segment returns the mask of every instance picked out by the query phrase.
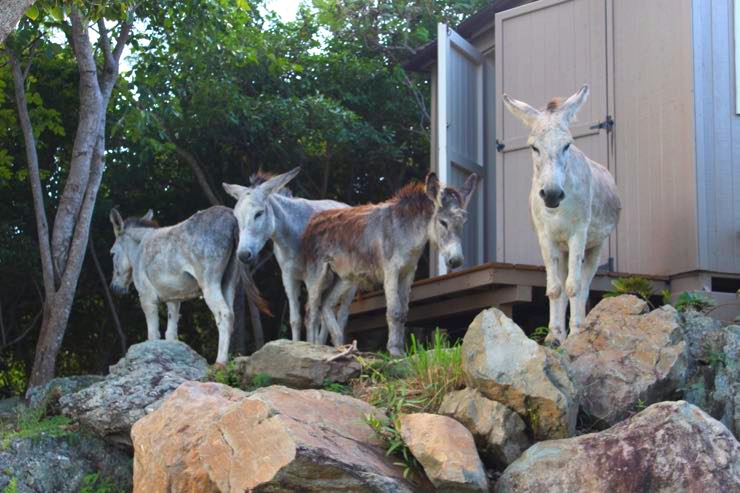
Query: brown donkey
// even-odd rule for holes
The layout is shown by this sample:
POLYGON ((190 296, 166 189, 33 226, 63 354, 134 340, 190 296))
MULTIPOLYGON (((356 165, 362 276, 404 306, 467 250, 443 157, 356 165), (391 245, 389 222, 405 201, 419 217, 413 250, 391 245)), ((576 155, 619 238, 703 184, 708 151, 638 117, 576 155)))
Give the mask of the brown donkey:
POLYGON ((477 176, 472 173, 460 190, 450 187, 442 188, 436 174, 428 173, 425 184, 410 184, 403 188, 393 198, 381 203, 319 212, 312 217, 302 237, 302 247, 306 260, 308 299, 306 312, 308 333, 316 334, 321 316, 328 327, 335 345, 344 344, 344 333, 332 309, 350 289, 357 285, 368 287, 382 282, 386 296, 389 337, 387 347, 392 356, 404 355, 404 326, 408 310, 409 294, 419 259, 429 240, 439 249, 449 268, 457 268, 463 264, 462 234, 467 215, 466 209, 477 184, 477 176))

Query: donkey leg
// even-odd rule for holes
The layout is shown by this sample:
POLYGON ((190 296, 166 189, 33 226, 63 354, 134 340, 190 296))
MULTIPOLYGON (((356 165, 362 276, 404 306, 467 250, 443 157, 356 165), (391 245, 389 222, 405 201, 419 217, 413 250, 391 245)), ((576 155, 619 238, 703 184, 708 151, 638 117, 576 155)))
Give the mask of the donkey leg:
POLYGON ((567 265, 560 251, 557 247, 544 232, 537 230, 538 238, 543 259, 546 271, 546 295, 549 301, 550 316, 548 321, 549 333, 546 339, 546 343, 553 345, 557 345, 564 339, 565 333, 565 313, 561 306, 563 303, 560 299, 564 297, 563 283, 565 276, 563 275, 561 280, 561 274, 567 265))
POLYGON ((581 281, 580 290, 570 302, 571 311, 570 326, 570 334, 576 334, 582 330, 585 325, 585 310, 590 290, 590 286, 598 267, 603 247, 605 242, 586 251, 581 273, 581 281))
POLYGON ((402 304, 402 300, 403 296, 400 292, 399 272, 391 269, 385 271, 384 280, 384 287, 387 309, 386 315, 389 333, 387 348, 391 356, 402 356, 405 354, 404 347, 405 324, 408 306, 402 304))
POLYGON ((586 229, 573 235, 568 241, 568 275, 565 285, 568 298, 573 299, 581 291, 582 277, 582 265, 584 261, 585 248, 587 235, 586 229))
POLYGON ((300 311, 300 281, 296 279, 290 272, 282 272, 282 278, 284 287, 288 301, 290 322, 293 341, 301 341, 301 327, 302 323, 300 311))
POLYGON ((355 297, 357 289, 357 286, 353 284, 343 297, 341 301, 337 312, 337 316, 338 322, 343 331, 346 327, 349 316, 349 312, 350 306, 355 297))
POLYGON ((331 334, 334 346, 339 346, 344 344, 344 333, 343 328, 339 323, 336 316, 335 311, 337 303, 344 297, 348 290, 352 289, 354 285, 350 281, 339 279, 334 285, 324 300, 322 306, 322 317, 325 325, 331 334))
POLYGON ((165 334, 165 339, 172 341, 177 340, 178 336, 178 328, 180 305, 182 304, 179 302, 168 302, 167 305, 168 315, 167 328, 165 334))
POLYGON ((204 299, 207 305, 214 315, 218 329, 219 337, 218 349, 216 363, 224 366, 228 362, 229 346, 234 323, 234 317, 233 306, 229 305, 219 285, 203 289, 204 299))
MULTIPOLYGON (((549 334, 545 340, 546 344, 553 346, 557 346, 561 344, 566 337, 566 312, 568 300, 565 290, 560 289, 559 297, 553 298, 549 298, 550 320, 549 318, 549 334)), ((567 270, 568 252, 560 251, 558 261, 556 275, 561 285, 566 282, 567 274, 567 270)))
POLYGON ((306 305, 306 320, 307 342, 317 343, 318 339, 318 333, 317 329, 320 322, 321 315, 320 310, 327 266, 325 264, 309 269, 309 273, 305 280, 308 293, 308 299, 306 305))
POLYGON ((160 340, 158 304, 154 301, 141 299, 140 303, 145 315, 147 326, 148 336, 148 340, 160 340))

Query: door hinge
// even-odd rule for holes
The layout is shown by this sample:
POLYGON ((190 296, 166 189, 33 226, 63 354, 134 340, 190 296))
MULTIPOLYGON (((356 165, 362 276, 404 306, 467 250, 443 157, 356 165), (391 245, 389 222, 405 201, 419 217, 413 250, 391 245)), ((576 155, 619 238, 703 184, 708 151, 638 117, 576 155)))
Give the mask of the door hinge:
POLYGON ((603 129, 607 130, 607 132, 612 130, 615 124, 615 122, 611 115, 607 115, 606 119, 603 121, 591 126, 590 129, 598 130, 599 129, 603 129))
POLYGON ((497 152, 502 152, 505 147, 505 144, 504 144, 497 139, 496 138, 495 144, 496 142, 496 148, 497 152))

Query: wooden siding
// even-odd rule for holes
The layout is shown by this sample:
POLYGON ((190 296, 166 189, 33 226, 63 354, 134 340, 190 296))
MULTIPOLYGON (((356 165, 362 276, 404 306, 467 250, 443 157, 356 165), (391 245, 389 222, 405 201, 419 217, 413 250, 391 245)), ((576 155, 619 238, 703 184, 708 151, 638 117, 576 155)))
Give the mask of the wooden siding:
POLYGON ((696 144, 698 212, 699 269, 724 273, 739 273, 740 268, 740 117, 735 114, 735 90, 734 69, 735 57, 739 55, 734 52, 733 0, 694 0, 693 5, 693 24, 696 144))
POLYGON ((693 114, 693 72, 691 30, 691 0, 614 0, 613 4, 613 60, 616 178, 623 207, 617 231, 617 268, 623 271, 666 275, 697 269, 698 256, 693 114))

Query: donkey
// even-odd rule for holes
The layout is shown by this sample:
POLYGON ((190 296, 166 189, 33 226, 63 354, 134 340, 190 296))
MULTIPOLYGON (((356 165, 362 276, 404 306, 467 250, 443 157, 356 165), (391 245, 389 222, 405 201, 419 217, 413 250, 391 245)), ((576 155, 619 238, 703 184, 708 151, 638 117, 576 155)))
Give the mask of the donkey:
MULTIPOLYGON (((283 283, 289 305, 291 331, 293 340, 300 340, 301 331, 300 296, 301 282, 305 282, 305 260, 300 248, 300 239, 311 216, 320 211, 350 207, 346 204, 330 200, 310 200, 292 197, 284 187, 299 174, 300 166, 290 171, 276 176, 260 172, 250 178, 251 187, 222 183, 224 190, 238 201, 233 210, 239 224, 240 236, 237 253, 240 260, 245 263, 252 262, 269 239, 273 241, 275 255, 281 270, 283 283)), ((348 317, 350 304, 356 291, 352 289, 340 300, 339 317, 340 326, 344 326, 348 317)), ((326 330, 322 328, 322 333, 317 337, 307 337, 309 342, 325 343, 326 330)))
MULTIPOLYGON (((236 255, 238 236, 237 222, 230 208, 215 206, 195 214, 181 223, 167 227, 160 227, 153 220, 152 209, 144 217, 123 219, 116 209, 111 209, 110 218, 116 239, 111 251, 114 269, 111 288, 114 293, 121 295, 127 292, 132 282, 138 291, 140 302, 146 318, 149 340, 160 339, 158 305, 162 302, 167 304, 168 320, 165 336, 166 340, 176 340, 180 306, 181 302, 203 296, 217 323, 219 334, 217 365, 227 364, 230 338, 233 329, 234 317, 233 303, 240 270, 236 255)), ((246 294, 265 312, 266 306, 253 284, 245 282, 246 294)))
POLYGON ((435 173, 428 173, 425 184, 410 184, 401 189, 393 198, 381 203, 321 212, 311 218, 302 238, 302 249, 306 258, 308 298, 307 311, 307 330, 315 333, 319 316, 323 317, 335 345, 344 344, 344 333, 331 309, 349 290, 358 285, 367 286, 382 283, 385 291, 389 332, 387 347, 392 356, 404 355, 404 326, 408 310, 409 294, 419 259, 429 239, 438 248, 450 268, 456 268, 463 264, 462 234, 467 215, 466 209, 476 186, 477 178, 475 174, 470 175, 460 190, 450 187, 442 188, 435 173))
POLYGON ((530 129, 528 143, 531 147, 534 168, 529 200, 531 214, 543 257, 547 275, 546 294, 549 299, 550 311, 548 344, 559 345, 566 337, 565 328, 566 306, 570 300, 570 333, 577 333, 584 327, 586 303, 592 280, 597 270, 602 250, 617 223, 621 207, 614 179, 606 168, 590 159, 574 145, 569 126, 589 95, 588 85, 584 85, 579 91, 566 100, 554 99, 541 111, 503 94, 504 106, 530 129))

